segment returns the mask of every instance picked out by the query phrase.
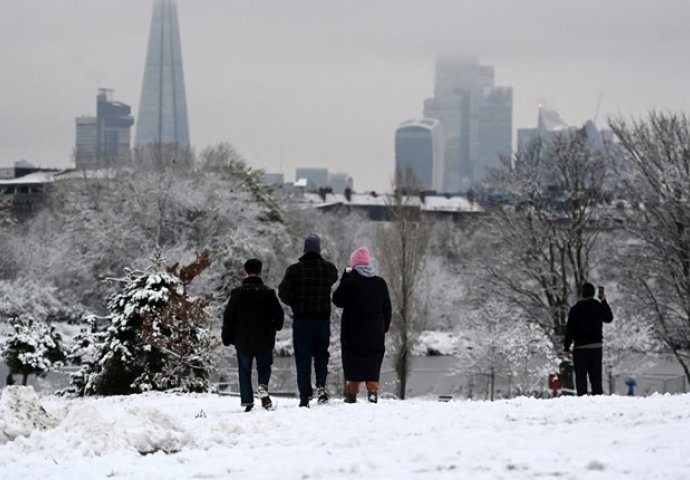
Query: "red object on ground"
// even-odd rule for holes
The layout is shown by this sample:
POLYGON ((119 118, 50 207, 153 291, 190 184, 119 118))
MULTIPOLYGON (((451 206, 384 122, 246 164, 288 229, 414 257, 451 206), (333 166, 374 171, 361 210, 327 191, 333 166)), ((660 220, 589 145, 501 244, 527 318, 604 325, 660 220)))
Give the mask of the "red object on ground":
POLYGON ((548 378, 548 385, 550 390, 552 390, 554 396, 556 396, 558 392, 561 388, 561 382, 559 377, 558 374, 550 374, 548 378))

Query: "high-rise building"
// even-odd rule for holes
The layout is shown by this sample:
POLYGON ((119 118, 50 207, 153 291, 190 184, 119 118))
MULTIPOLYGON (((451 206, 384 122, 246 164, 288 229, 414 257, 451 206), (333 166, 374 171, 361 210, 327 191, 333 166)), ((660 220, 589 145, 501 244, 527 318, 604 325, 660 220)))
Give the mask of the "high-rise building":
POLYGON ((444 191, 444 145, 442 128, 439 120, 430 118, 416 120, 412 120, 402 123, 395 132, 395 156, 396 170, 401 176, 402 181, 408 183, 400 186, 406 188, 418 188, 422 190, 444 191), (412 178, 407 174, 413 174, 412 178))
POLYGON ((101 88, 97 97, 97 113, 96 117, 88 116, 76 117, 76 137, 75 160, 77 169, 94 169, 115 167, 123 165, 129 162, 131 154, 131 127, 134 122, 129 105, 113 100, 113 90, 101 88))
POLYGON ((92 169, 99 168, 98 155, 98 137, 97 118, 94 116, 81 116, 76 118, 76 134, 75 161, 77 169, 92 169))
POLYGON ((487 168, 498 165, 500 156, 511 152, 512 136, 512 87, 494 87, 494 69, 490 66, 480 65, 476 59, 467 56, 437 57, 434 96, 424 102, 424 117, 439 119, 443 128, 445 146, 444 177, 444 191, 455 192, 466 190, 473 183, 481 180, 487 168))
POLYGON ((473 181, 480 181, 485 177, 489 170, 500 166, 502 158, 510 157, 512 150, 512 102, 513 92, 511 87, 487 87, 482 90, 479 104, 477 156, 473 166, 473 181))
POLYGON ((173 144, 180 148, 188 148, 190 144, 181 48, 176 3, 172 0, 156 0, 154 4, 148 44, 144 76, 139 108, 135 144, 139 146, 162 143, 173 144))

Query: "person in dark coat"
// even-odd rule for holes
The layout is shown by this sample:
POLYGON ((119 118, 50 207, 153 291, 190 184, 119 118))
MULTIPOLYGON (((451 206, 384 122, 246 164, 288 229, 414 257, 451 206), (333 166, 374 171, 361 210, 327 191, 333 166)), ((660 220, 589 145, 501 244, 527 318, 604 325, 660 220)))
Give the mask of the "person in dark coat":
POLYGON ((564 342, 564 353, 570 355, 570 346, 574 343, 573 361, 574 365, 576 390, 578 396, 587 395, 587 377, 591 385, 591 391, 593 395, 603 394, 602 378, 603 336, 602 331, 603 323, 609 323, 613 321, 613 314, 607 302, 604 292, 600 290, 598 300, 594 298, 595 290, 594 286, 587 282, 582 285, 582 294, 583 298, 570 308, 567 321, 564 342))
POLYGON ((230 298, 224 313, 222 332, 222 341, 225 346, 234 345, 237 351, 238 369, 241 403, 247 412, 251 411, 254 405, 254 400, 251 376, 252 364, 255 358, 259 386, 258 395, 264 408, 271 409, 273 404, 268 391, 276 332, 282 328, 284 320, 283 309, 274 291, 263 284, 261 276, 262 264, 257 258, 245 261, 244 267, 245 277, 241 286, 231 291, 230 298))
POLYGON ((385 280, 375 274, 367 247, 360 247, 351 254, 350 261, 352 268, 346 268, 333 295, 333 303, 343 309, 341 320, 341 344, 343 369, 346 382, 345 403, 355 403, 362 382, 366 383, 368 402, 377 403, 380 372, 385 350, 385 336, 390 326, 392 313, 390 296, 385 280))
POLYGON ((304 254, 300 257, 298 262, 289 266, 279 286, 278 295, 283 302, 292 308, 293 316, 293 343, 297 374, 297 381, 300 399, 299 407, 308 407, 313 394, 311 379, 311 365, 313 357, 317 400, 320 405, 329 402, 326 387, 328 368, 330 333, 331 289, 339 276, 336 267, 321 256, 320 238, 312 233, 304 241, 304 254))

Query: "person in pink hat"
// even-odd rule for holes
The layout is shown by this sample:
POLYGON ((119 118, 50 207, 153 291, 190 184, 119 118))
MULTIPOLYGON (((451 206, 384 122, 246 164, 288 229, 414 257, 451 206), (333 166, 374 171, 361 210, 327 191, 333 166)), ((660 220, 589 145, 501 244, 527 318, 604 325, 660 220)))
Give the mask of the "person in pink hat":
POLYGON ((377 276, 371 262, 370 253, 367 247, 360 247, 351 254, 350 261, 351 267, 346 268, 333 295, 333 304, 343 309, 341 320, 341 347, 343 368, 346 382, 345 403, 355 403, 362 381, 366 384, 368 401, 374 403, 378 401, 379 377, 385 351, 385 335, 390 326, 392 310, 390 297, 385 279, 377 276))

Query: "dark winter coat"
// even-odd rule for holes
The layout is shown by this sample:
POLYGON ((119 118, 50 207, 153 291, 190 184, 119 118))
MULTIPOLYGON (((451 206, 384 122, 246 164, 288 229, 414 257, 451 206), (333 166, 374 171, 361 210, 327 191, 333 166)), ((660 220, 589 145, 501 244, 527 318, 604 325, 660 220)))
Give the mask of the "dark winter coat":
POLYGON ((284 277, 279 286, 278 294, 281 300, 292 308, 295 317, 306 315, 329 317, 331 306, 331 287, 337 281, 338 275, 336 267, 330 262, 324 260, 319 253, 309 252, 300 257, 298 262, 289 266, 286 271, 284 277))
POLYGON ((566 327, 566 332, 564 342, 564 348, 567 352, 574 341, 575 347, 591 344, 602 343, 603 339, 602 328, 604 323, 611 323, 613 320, 613 314, 607 302, 605 301, 600 302, 592 297, 579 300, 569 311, 566 327))
POLYGON ((222 332, 222 341, 224 345, 235 345, 238 351, 248 354, 257 355, 269 353, 274 349, 276 332, 282 328, 284 320, 284 312, 276 296, 275 291, 264 285, 262 279, 256 276, 250 276, 244 279, 241 286, 232 290, 229 301, 224 312, 222 332))
POLYGON ((365 277, 353 270, 351 273, 344 272, 339 284, 333 295, 333 303, 343 309, 341 321, 341 337, 342 357, 345 381, 378 381, 385 350, 385 334, 391 325, 391 302, 386 282, 378 276, 365 277))

